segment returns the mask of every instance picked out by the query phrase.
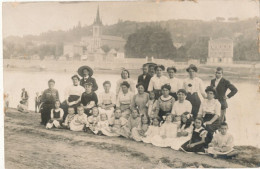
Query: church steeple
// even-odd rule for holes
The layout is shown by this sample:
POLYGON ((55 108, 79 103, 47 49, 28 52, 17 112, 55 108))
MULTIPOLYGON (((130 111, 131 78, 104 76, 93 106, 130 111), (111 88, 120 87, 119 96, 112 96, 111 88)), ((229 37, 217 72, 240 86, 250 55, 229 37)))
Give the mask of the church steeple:
POLYGON ((94 21, 94 25, 102 25, 102 20, 101 22, 99 11, 99 5, 98 7, 95 20, 94 21))

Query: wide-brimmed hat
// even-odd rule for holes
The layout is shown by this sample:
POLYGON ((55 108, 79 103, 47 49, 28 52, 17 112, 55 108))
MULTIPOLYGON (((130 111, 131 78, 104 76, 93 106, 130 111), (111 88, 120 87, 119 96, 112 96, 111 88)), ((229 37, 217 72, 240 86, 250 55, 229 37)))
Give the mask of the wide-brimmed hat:
POLYGON ((93 75, 93 71, 92 68, 91 68, 88 66, 82 66, 78 69, 78 73, 82 78, 84 76, 83 71, 85 69, 87 69, 89 72, 89 76, 92 76, 93 75))
POLYGON ((191 64, 190 65, 186 70, 188 73, 190 69, 194 70, 196 73, 198 70, 199 69, 195 66, 197 65, 191 64))

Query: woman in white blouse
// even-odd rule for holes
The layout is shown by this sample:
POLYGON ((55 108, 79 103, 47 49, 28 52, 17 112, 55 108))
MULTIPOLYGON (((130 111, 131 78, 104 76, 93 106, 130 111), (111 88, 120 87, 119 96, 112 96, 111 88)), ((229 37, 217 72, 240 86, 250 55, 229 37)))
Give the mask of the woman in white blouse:
POLYGON ((168 83, 168 78, 162 75, 162 74, 165 69, 166 68, 162 65, 158 65, 155 67, 156 75, 157 76, 153 76, 150 81, 149 84, 148 89, 149 93, 150 91, 154 91, 155 95, 155 98, 157 99, 161 96, 162 92, 161 94, 161 88, 163 85, 168 83))
POLYGON ((99 108, 99 112, 101 113, 105 113, 107 116, 109 121, 112 118, 114 110, 114 106, 116 105, 116 95, 112 92, 110 90, 111 86, 111 82, 110 81, 106 81, 103 83, 104 91, 105 92, 100 93, 98 96, 99 105, 98 103, 99 108))
POLYGON ((123 69, 121 73, 121 79, 118 80, 116 84, 116 96, 118 97, 119 94, 122 93, 122 89, 121 85, 124 81, 129 82, 127 83, 131 86, 129 86, 130 92, 135 93, 135 85, 133 80, 131 79, 130 78, 130 74, 128 70, 127 69, 123 69))
POLYGON ((177 71, 177 70, 173 65, 172 67, 168 67, 167 69, 168 77, 169 75, 168 83, 170 84, 171 88, 170 95, 176 99, 174 100, 178 100, 177 93, 177 91, 183 87, 183 84, 181 80, 175 77, 175 75, 177 71))
POLYGON ((134 94, 131 92, 129 92, 130 84, 126 81, 125 81, 121 84, 122 92, 123 93, 119 93, 117 100, 116 107, 120 108, 122 112, 122 116, 126 118, 127 120, 129 117, 131 112, 131 108, 130 110, 132 103, 133 105, 133 100, 134 94))
POLYGON ((195 120, 196 118, 200 107, 201 101, 199 94, 206 98, 206 95, 204 91, 205 89, 203 83, 203 82, 200 78, 196 77, 196 74, 198 70, 196 66, 192 64, 185 70, 189 73, 189 77, 184 80, 183 86, 187 93, 187 97, 186 99, 190 101, 192 105, 192 110, 191 112, 194 118, 195 120))
POLYGON ((212 138, 214 132, 219 128, 220 123, 219 119, 221 110, 221 105, 217 99, 214 99, 216 93, 215 89, 211 86, 208 86, 205 91, 207 94, 207 99, 205 99, 202 103, 200 107, 198 116, 203 117, 205 129, 208 131, 212 138))
POLYGON ((184 113, 186 112, 191 113, 192 107, 191 103, 189 102, 191 101, 185 100, 186 98, 187 93, 186 92, 184 89, 179 89, 177 93, 178 99, 173 105, 171 113, 175 115, 180 116, 184 113))

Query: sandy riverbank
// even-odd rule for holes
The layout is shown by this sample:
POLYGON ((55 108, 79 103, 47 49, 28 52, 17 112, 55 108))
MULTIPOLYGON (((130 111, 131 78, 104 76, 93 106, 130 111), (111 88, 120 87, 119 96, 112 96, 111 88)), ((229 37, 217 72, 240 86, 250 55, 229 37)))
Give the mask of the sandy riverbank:
POLYGON ((187 167, 219 167, 223 168, 252 167, 260 167, 260 150, 254 147, 241 146, 237 147, 241 152, 239 156, 235 159, 230 160, 218 159, 214 159, 205 155, 189 154, 167 148, 161 148, 148 144, 136 142, 122 138, 118 138, 92 135, 81 132, 73 132, 66 130, 61 130, 55 129, 51 130, 47 130, 39 124, 40 120, 40 114, 32 113, 23 114, 14 109, 9 109, 5 116, 5 163, 7 169, 15 169, 56 168, 68 168, 72 169, 87 168, 145 168, 187 167))

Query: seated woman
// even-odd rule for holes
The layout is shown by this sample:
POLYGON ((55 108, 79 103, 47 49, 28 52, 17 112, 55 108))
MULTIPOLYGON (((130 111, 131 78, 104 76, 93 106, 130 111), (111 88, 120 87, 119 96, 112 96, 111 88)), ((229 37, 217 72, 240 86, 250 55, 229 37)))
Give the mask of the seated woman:
POLYGON ((122 94, 122 83, 124 82, 128 82, 129 86, 128 88, 130 89, 130 92, 135 93, 135 89, 134 82, 130 77, 130 74, 128 70, 127 69, 123 69, 121 73, 121 79, 118 80, 116 84, 116 97, 118 98, 119 95, 122 94))
POLYGON ((83 106, 79 106, 78 108, 77 106, 77 110, 78 114, 76 114, 70 124, 70 130, 75 131, 83 131, 86 126, 88 126, 88 121, 87 116, 88 115, 84 114, 84 108, 83 106))
POLYGON ((192 107, 191 103, 187 100, 185 100, 186 98, 187 93, 186 92, 184 89, 179 89, 177 93, 178 100, 174 103, 172 109, 171 113, 177 115, 177 116, 181 116, 182 114, 186 112, 191 113, 192 107))
POLYGON ((215 134, 211 143, 209 144, 208 153, 213 155, 214 158, 217 158, 218 156, 222 157, 227 158, 237 155, 238 153, 237 151, 233 149, 234 143, 233 145, 234 140, 232 135, 227 132, 228 128, 228 127, 227 123, 223 122, 220 127, 220 133, 215 134))
POLYGON ((131 112, 130 107, 131 109, 131 105, 133 101, 133 93, 129 92, 130 84, 128 82, 124 81, 121 85, 122 91, 122 93, 118 95, 116 107, 117 107, 118 109, 119 107, 122 112, 122 116, 127 119, 129 118, 131 112))
POLYGON ((204 148, 207 146, 206 140, 207 136, 207 131, 206 129, 202 127, 203 121, 203 119, 199 117, 197 117, 194 123, 194 127, 195 126, 193 130, 192 135, 189 141, 185 142, 181 147, 180 149, 185 152, 205 152, 204 148))
POLYGON ((98 101, 97 95, 96 94, 92 89, 93 84, 91 83, 86 83, 84 84, 85 88, 85 92, 82 94, 81 99, 81 104, 83 105, 84 109, 84 113, 88 116, 92 115, 91 114, 90 111, 93 107, 97 105, 98 101))
POLYGON ((144 85, 143 83, 138 83, 136 86, 136 87, 138 91, 139 92, 135 95, 134 95, 132 104, 132 108, 138 108, 138 109, 140 113, 140 115, 144 115, 147 116, 148 114, 148 110, 146 106, 147 103, 149 99, 149 94, 145 92, 144 85))
POLYGON ((114 107, 116 103, 116 97, 114 93, 110 91, 111 85, 110 81, 105 81, 103 84, 104 89, 105 91, 99 94, 98 98, 99 104, 98 103, 99 108, 99 112, 102 113, 103 113, 107 114, 109 122, 112 117, 114 113, 113 114, 114 110, 114 107))
POLYGON ((158 115, 161 119, 165 120, 165 118, 164 118, 167 113, 171 113, 173 105, 175 101, 175 100, 171 95, 170 97, 169 93, 171 89, 171 86, 167 84, 166 84, 161 87, 162 93, 163 95, 159 97, 157 106, 158 106, 156 110, 158 115))
POLYGON ((188 112, 184 112, 181 116, 181 123, 178 129, 177 133, 177 137, 172 144, 171 148, 175 150, 179 150, 182 144, 189 140, 191 136, 193 128, 193 120, 192 115, 188 112))
POLYGON ((201 105, 200 108, 198 116, 203 118, 205 128, 209 133, 210 140, 208 141, 211 141, 213 134, 219 127, 219 123, 220 123, 219 119, 221 110, 221 105, 217 99, 214 99, 216 93, 215 89, 211 86, 208 86, 205 91, 207 94, 207 99, 204 100, 201 105))

